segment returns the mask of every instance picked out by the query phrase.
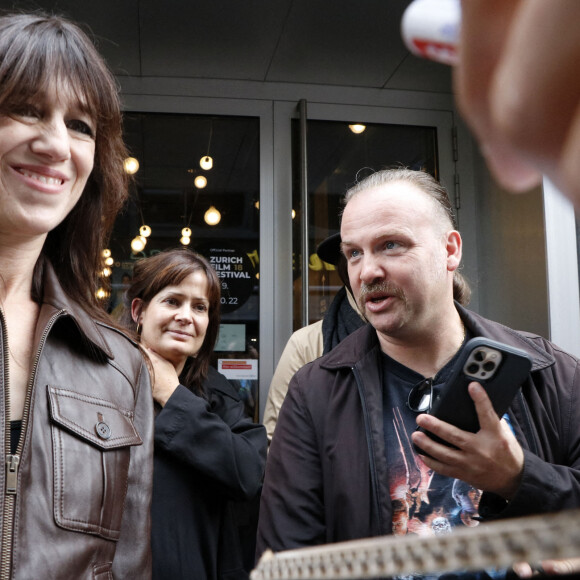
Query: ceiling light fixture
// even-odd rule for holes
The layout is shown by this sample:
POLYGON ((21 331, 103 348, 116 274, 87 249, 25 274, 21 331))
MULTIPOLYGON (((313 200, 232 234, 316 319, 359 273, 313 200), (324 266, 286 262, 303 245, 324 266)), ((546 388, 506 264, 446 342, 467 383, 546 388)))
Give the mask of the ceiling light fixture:
POLYGON ((212 169, 213 165, 213 158, 208 155, 205 156, 201 158, 199 163, 201 168, 205 170, 209 170, 212 169))
POLYGON ((358 134, 359 134, 365 131, 366 127, 365 125, 361 124, 349 124, 349 128, 353 133, 358 134))
POLYGON ((207 180, 204 175, 199 175, 194 179, 194 184, 196 188, 201 189, 205 188, 207 184, 207 180))
POLYGON ((213 166, 213 160, 210 154, 210 147, 212 138, 213 130, 213 122, 210 117, 210 128, 209 133, 208 144, 206 150, 206 155, 201 158, 199 163, 201 168, 205 170, 210 170, 213 166))
POLYGON ((131 175, 137 173, 139 169, 139 163, 137 159, 133 157, 127 157, 124 161, 123 165, 126 173, 131 175))
POLYGON ((207 224, 211 226, 215 226, 220 222, 221 218, 221 214, 214 206, 210 206, 210 208, 206 211, 204 215, 204 219, 207 224))
POLYGON ((137 253, 142 251, 145 247, 147 242, 146 238, 140 235, 134 238, 131 242, 131 248, 134 253, 137 253))

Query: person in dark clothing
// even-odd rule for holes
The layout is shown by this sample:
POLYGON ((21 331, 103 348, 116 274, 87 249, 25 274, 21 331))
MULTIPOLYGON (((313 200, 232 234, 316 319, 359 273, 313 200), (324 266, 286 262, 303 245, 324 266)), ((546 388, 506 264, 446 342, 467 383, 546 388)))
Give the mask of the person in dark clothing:
MULTIPOLYGON (((505 327, 464 308, 465 285, 458 273, 462 252, 462 242, 445 189, 428 173, 403 169, 378 171, 348 191, 341 226, 342 250, 347 258, 349 278, 358 303, 370 323, 349 335, 329 353, 303 367, 292 378, 271 445, 261 499, 257 541, 258 557, 267 549, 277 551, 388 534, 432 536, 458 527, 475 527, 482 520, 513 517, 580 507, 580 383, 579 360, 541 337, 505 327), (525 350, 534 362, 509 409, 507 419, 498 417, 484 388, 475 381, 468 386, 482 428, 476 433, 465 432, 416 409, 409 402, 410 393, 428 379, 433 387, 431 399, 445 383, 466 340, 479 335, 525 350), (418 425, 455 446, 450 448, 415 430, 418 425), (416 453, 412 443, 426 452, 416 453)), ((505 576, 506 570, 478 571, 479 578, 505 576)))
POLYGON ((127 296, 132 326, 151 362, 153 390, 156 411, 152 521, 153 579, 240 580, 248 577, 248 570, 244 569, 235 513, 235 502, 251 502, 259 495, 265 463, 267 443, 264 427, 245 417, 243 403, 228 380, 209 365, 219 328, 220 285, 217 275, 205 259, 185 248, 163 252, 137 262, 127 296))

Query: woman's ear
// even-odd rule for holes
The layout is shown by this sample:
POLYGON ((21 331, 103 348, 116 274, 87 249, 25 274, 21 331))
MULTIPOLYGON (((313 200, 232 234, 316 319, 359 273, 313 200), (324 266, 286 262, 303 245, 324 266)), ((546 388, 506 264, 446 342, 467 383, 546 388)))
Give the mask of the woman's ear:
POLYGON ((138 298, 134 298, 131 304, 131 312, 132 320, 137 324, 139 324, 139 320, 141 315, 143 303, 142 299, 138 298))

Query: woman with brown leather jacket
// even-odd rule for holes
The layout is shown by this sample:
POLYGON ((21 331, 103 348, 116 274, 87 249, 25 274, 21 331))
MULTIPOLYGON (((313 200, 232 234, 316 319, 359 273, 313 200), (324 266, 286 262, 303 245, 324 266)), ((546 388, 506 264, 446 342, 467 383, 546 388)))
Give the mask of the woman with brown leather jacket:
POLYGON ((48 578, 150 578, 149 515, 152 462, 152 406, 147 369, 135 344, 114 327, 94 297, 101 254, 116 215, 127 196, 127 182, 121 166, 126 152, 122 142, 120 108, 114 79, 90 41, 78 27, 61 18, 25 14, 0 17, 0 351, 0 452, 6 475, 0 478, 0 579, 48 578))

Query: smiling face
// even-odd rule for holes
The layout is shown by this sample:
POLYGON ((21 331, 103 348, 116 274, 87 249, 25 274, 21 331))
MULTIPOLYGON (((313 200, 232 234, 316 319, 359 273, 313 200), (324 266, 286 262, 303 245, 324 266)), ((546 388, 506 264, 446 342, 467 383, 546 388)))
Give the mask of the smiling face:
POLYGON ((347 260, 349 277, 353 292, 362 311, 381 337, 416 338, 428 329, 432 333, 453 308, 453 272, 459 264, 461 256, 461 241, 459 235, 439 212, 436 203, 415 185, 401 181, 364 190, 352 197, 344 209, 341 228, 342 248, 347 260))
POLYGON ((180 375, 188 357, 197 354, 204 341, 209 321, 208 281, 203 270, 196 270, 185 278, 179 285, 167 286, 155 295, 148 304, 144 305, 141 299, 135 298, 132 305, 133 318, 141 327, 141 341, 159 355, 172 363, 180 375))
POLYGON ((8 114, 0 115, 0 238, 15 237, 37 238, 44 240, 46 234, 60 224, 79 200, 93 168, 95 152, 95 122, 76 100, 73 92, 61 86, 57 89, 54 83, 46 92, 12 110, 8 114))

